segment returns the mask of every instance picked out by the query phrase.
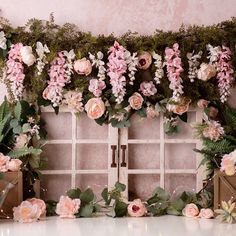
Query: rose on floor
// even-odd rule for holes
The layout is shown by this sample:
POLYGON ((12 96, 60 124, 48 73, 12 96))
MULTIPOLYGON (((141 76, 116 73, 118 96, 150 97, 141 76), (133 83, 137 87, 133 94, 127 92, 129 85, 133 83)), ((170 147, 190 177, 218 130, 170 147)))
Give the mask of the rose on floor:
POLYGON ((146 215, 147 214, 147 210, 145 205, 144 204, 140 199, 136 199, 128 205, 128 212, 129 216, 134 217, 141 217, 146 215))

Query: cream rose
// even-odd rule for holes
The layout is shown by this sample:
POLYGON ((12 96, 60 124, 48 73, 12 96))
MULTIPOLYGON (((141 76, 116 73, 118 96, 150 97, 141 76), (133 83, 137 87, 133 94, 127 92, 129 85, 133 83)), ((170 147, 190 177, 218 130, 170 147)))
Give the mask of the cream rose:
POLYGON ((80 207, 80 203, 81 203, 80 199, 73 199, 73 200, 67 196, 61 196, 59 202, 56 207, 56 213, 62 218, 75 218, 75 214, 78 213, 80 207))
POLYGON ((12 159, 8 162, 7 166, 8 170, 13 171, 19 171, 22 163, 22 161, 18 159, 12 159))
POLYGON ((203 81, 207 81, 216 75, 216 68, 215 66, 210 64, 202 63, 199 70, 198 71, 198 79, 202 80, 203 81))
POLYGON ((14 207, 13 210, 13 214, 14 220, 19 222, 22 223, 29 223, 37 221, 39 219, 41 212, 41 211, 38 205, 30 203, 29 201, 23 201, 18 207, 14 207))
POLYGON ((15 149, 19 149, 24 147, 28 144, 29 138, 27 135, 28 134, 24 134, 22 133, 16 137, 15 149))
POLYGON ((22 58, 22 61, 28 66, 30 66, 34 64, 36 60, 36 59, 32 52, 32 47, 28 46, 25 46, 20 49, 20 53, 22 58))
POLYGON ((143 51, 145 52, 141 52, 138 56, 138 68, 141 69, 145 70, 149 68, 152 62, 152 56, 149 52, 143 51))
POLYGON ((203 109, 207 107, 209 103, 209 101, 202 99, 201 99, 197 102, 197 106, 201 109, 203 109))
POLYGON ((208 219, 214 218, 214 214, 212 210, 209 208, 205 209, 201 209, 199 215, 199 217, 203 218, 208 219))
POLYGON ((92 98, 86 103, 85 108, 85 109, 89 118, 93 119, 97 119, 101 117, 104 114, 105 110, 105 105, 101 98, 92 98))
POLYGON ((167 105, 167 110, 168 110, 175 113, 179 115, 181 115, 188 111, 189 110, 189 106, 191 102, 191 99, 183 97, 179 99, 180 100, 176 102, 176 105, 174 102, 170 101, 167 105))
POLYGON ((128 101, 132 109, 137 110, 141 109, 142 107, 142 106, 144 100, 143 98, 139 93, 135 92, 129 99, 128 101))
POLYGON ((10 160, 10 157, 8 156, 6 156, 2 153, 0 153, 0 172, 7 172, 8 171, 8 167, 7 167, 10 160))
POLYGON ((191 203, 192 204, 187 204, 183 210, 182 209, 182 214, 187 217, 194 217, 198 216, 199 212, 199 210, 197 206, 195 204, 191 203))
POLYGON ((76 60, 74 63, 74 69, 78 74, 83 75, 84 75, 88 76, 92 71, 92 65, 90 61, 85 58, 81 58, 83 59, 76 60))
POLYGON ((146 213, 147 215, 147 210, 145 206, 140 199, 137 199, 135 200, 128 205, 128 214, 133 217, 141 217, 145 215, 146 213))

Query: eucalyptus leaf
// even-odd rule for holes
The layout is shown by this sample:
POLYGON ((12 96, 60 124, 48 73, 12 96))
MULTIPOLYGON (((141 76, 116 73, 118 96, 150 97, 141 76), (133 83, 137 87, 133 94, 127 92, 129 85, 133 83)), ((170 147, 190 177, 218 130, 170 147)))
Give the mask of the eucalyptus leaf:
POLYGON ((78 188, 74 188, 76 189, 71 189, 67 191, 67 195, 72 199, 75 199, 78 198, 76 199, 80 198, 81 190, 78 188))
POLYGON ((93 192, 89 187, 88 189, 87 189, 83 192, 80 194, 80 199, 83 204, 87 204, 91 202, 95 199, 95 196, 93 192))
POLYGON ((88 205, 85 205, 80 208, 79 215, 82 217, 90 217, 92 215, 94 208, 95 207, 91 204, 86 204, 88 205))

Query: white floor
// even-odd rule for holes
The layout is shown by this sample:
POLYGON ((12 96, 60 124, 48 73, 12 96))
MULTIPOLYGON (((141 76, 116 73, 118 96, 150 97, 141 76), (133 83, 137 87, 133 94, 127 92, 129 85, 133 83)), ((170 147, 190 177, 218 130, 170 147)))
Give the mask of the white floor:
POLYGON ((114 219, 109 217, 100 217, 72 219, 61 219, 58 217, 51 217, 39 222, 28 224, 22 224, 6 220, 0 220, 0 236, 62 236, 66 235, 71 236, 109 236, 144 236, 148 235, 159 236, 230 236, 236 236, 236 225, 224 224, 214 220, 192 219, 183 217, 167 216, 161 216, 163 217, 123 218, 118 218, 114 219))

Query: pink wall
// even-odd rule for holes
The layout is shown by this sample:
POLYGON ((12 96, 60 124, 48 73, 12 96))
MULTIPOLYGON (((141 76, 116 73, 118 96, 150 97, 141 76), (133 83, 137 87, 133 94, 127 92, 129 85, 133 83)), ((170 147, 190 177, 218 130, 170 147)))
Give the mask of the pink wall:
MULTIPOLYGON (((178 29, 182 23, 187 24, 211 24, 220 22, 236 15, 236 0, 145 0, 86 0, 34 0, 0 0, 1 16, 8 18, 14 26, 25 24, 28 19, 33 17, 43 19, 48 19, 49 14, 53 11, 57 23, 61 24, 68 22, 77 24, 79 28, 85 31, 90 31, 94 34, 109 34, 114 32, 117 36, 129 30, 137 32, 141 34, 150 34, 156 30, 154 29, 173 30, 178 29)), ((0 101, 3 99, 5 92, 4 86, 0 82, 0 101)))

